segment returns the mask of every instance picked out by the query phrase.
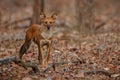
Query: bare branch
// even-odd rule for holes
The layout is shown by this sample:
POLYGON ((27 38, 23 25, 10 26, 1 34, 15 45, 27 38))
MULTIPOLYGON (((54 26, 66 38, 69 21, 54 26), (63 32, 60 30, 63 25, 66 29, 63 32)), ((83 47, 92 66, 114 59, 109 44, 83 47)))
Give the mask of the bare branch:
POLYGON ((33 68, 32 69, 35 73, 39 72, 39 70, 37 66, 38 65, 33 64, 35 63, 27 62, 23 62, 18 58, 16 56, 13 56, 3 59, 0 60, 0 65, 7 64, 12 62, 16 62, 14 63, 26 69, 29 67, 33 68))

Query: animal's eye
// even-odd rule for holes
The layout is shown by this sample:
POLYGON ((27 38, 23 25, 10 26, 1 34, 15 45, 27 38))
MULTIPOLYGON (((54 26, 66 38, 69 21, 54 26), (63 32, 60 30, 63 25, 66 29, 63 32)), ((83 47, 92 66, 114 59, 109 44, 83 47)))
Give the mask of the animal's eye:
POLYGON ((47 24, 47 22, 44 23, 47 24))
POLYGON ((51 25, 53 22, 50 22, 51 25))

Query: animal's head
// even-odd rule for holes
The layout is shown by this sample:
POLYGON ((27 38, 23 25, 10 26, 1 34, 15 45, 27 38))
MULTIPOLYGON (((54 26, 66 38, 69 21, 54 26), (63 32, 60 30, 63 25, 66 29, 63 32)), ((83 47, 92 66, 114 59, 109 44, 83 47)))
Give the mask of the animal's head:
POLYGON ((47 30, 51 30, 49 29, 55 26, 55 22, 56 20, 57 14, 55 14, 55 13, 50 16, 46 16, 43 12, 41 15, 40 13, 41 23, 41 24, 45 26, 47 29, 47 30))

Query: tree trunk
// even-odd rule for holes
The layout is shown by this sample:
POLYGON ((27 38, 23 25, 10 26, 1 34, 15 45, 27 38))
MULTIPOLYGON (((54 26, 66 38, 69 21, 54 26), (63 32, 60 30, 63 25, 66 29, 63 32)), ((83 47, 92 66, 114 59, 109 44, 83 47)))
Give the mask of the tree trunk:
POLYGON ((41 12, 44 12, 44 0, 34 0, 33 9, 33 15, 32 19, 31 24, 40 24, 40 17, 39 16, 41 12))
POLYGON ((92 34, 93 33, 94 23, 94 18, 93 9, 93 5, 94 1, 92 0, 77 0, 75 6, 76 4, 76 24, 77 30, 79 30, 81 35, 85 35, 85 36, 89 34, 92 34))
POLYGON ((94 21, 93 6, 93 2, 95 1, 91 0, 76 0, 75 6, 76 8, 76 18, 75 16, 76 20, 76 27, 79 32, 79 46, 81 49, 81 40, 82 36, 84 36, 91 35, 94 31, 94 21))

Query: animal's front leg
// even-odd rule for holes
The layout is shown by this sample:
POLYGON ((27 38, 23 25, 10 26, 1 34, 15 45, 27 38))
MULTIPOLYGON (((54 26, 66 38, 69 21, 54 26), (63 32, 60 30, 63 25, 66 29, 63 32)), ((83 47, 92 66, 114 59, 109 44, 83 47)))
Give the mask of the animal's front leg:
POLYGON ((47 48, 47 52, 45 60, 45 65, 47 65, 50 57, 50 54, 51 42, 52 41, 48 40, 47 48))
POLYGON ((43 68, 45 66, 45 62, 44 55, 43 47, 45 43, 44 40, 41 40, 40 43, 40 54, 38 55, 41 55, 37 57, 42 59, 40 61, 41 63, 43 68))
POLYGON ((38 46, 39 54, 38 53, 38 58, 39 64, 43 65, 43 57, 42 52, 43 54, 43 50, 42 46, 38 46))

